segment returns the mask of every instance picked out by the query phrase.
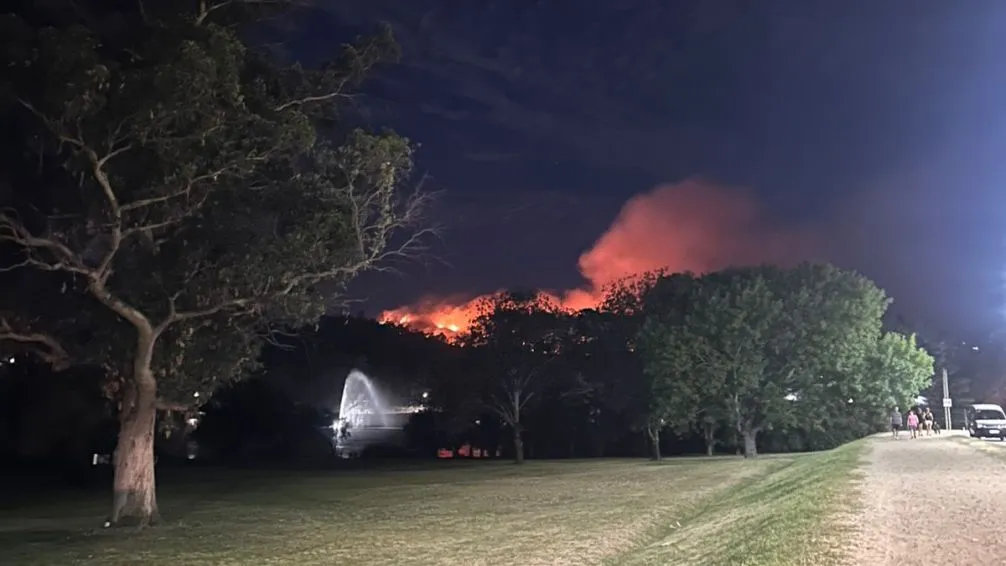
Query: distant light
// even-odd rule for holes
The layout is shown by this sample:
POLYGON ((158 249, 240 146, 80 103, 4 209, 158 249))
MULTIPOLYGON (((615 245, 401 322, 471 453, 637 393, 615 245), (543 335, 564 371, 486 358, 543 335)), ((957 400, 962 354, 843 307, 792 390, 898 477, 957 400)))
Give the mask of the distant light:
POLYGON ((193 426, 193 427, 197 426, 199 422, 199 418, 189 418, 187 421, 188 425, 193 426))
POLYGON ((192 394, 194 398, 199 398, 200 396, 201 395, 197 392, 196 392, 192 394))
POLYGON ((477 425, 481 425, 481 420, 475 420, 475 424, 477 425))
POLYGON ((429 393, 427 392, 423 392, 421 396, 423 399, 427 399, 429 397, 429 393))
POLYGON ((848 399, 848 404, 853 404, 854 402, 855 401, 851 398, 848 399))
POLYGON ((974 351, 979 351, 979 346, 975 345, 977 346, 972 346, 971 350, 972 349, 974 351))

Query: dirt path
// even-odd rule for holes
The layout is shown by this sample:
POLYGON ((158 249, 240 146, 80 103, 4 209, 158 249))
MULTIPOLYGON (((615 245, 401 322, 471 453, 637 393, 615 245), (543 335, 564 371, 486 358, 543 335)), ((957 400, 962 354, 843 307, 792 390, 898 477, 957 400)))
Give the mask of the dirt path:
POLYGON ((986 565, 1006 563, 1006 449, 1001 457, 991 456, 988 451, 1002 448, 975 446, 942 434, 942 436, 914 440, 879 437, 871 441, 873 445, 865 467, 862 510, 852 522, 855 533, 850 566, 889 566, 917 563, 933 564, 986 565))

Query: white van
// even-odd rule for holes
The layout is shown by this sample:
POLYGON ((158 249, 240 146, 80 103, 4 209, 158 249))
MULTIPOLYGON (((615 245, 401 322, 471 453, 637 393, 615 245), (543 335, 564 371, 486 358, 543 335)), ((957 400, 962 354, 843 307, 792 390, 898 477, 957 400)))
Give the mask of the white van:
POLYGON ((967 413, 968 429, 971 437, 976 438, 998 438, 1003 441, 1006 441, 1006 413, 1001 406, 993 404, 975 404, 969 408, 967 413))

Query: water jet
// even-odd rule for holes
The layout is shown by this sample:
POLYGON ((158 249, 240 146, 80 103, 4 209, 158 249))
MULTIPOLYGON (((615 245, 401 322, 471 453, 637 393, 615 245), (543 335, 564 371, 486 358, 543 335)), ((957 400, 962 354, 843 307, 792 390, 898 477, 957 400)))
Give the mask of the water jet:
POLYGON ((386 401, 367 375, 356 369, 349 372, 344 385, 337 418, 333 425, 335 448, 337 455, 347 458, 357 456, 368 446, 386 441, 397 431, 401 430, 401 425, 391 422, 394 411, 389 410, 386 401))

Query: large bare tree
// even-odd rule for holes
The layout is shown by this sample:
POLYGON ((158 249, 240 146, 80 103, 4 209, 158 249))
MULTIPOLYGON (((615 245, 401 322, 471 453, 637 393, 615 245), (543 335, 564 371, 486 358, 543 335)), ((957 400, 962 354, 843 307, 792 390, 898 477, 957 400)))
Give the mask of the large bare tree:
MULTIPOLYGON (((413 165, 410 142, 392 133, 373 134, 341 127, 337 112, 373 67, 397 55, 390 31, 351 44, 327 66, 316 70, 282 66, 244 44, 233 27, 216 25, 208 3, 156 4, 160 11, 145 10, 141 1, 131 11, 103 15, 7 17, 0 28, 10 78, 4 86, 4 107, 24 133, 23 142, 44 174, 30 181, 18 176, 0 216, 0 246, 10 247, 13 259, 5 268, 57 279, 62 294, 76 294, 79 312, 61 314, 77 324, 29 314, 16 305, 0 322, 0 339, 30 345, 52 363, 98 362, 109 371, 108 391, 119 403, 120 434, 115 455, 114 499, 109 521, 148 524, 157 519, 153 450, 157 408, 181 410, 204 400, 220 382, 239 378, 250 368, 272 327, 312 322, 343 297, 346 285, 362 272, 386 268, 421 251, 425 233, 422 212, 428 196, 421 191, 402 191, 413 165)), ((39 303, 27 293, 20 305, 39 303)))

